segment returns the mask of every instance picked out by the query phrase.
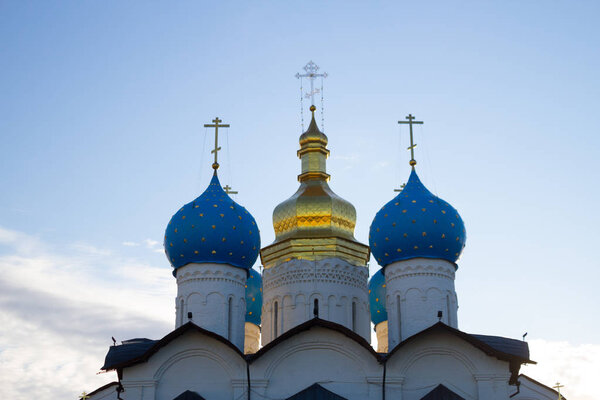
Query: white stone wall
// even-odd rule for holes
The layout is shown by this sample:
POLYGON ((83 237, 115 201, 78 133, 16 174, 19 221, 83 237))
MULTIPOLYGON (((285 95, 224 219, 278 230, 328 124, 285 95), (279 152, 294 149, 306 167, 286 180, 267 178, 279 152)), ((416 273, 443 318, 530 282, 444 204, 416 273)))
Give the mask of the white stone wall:
POLYGON ((370 342, 370 314, 368 302, 368 268, 355 266, 341 259, 331 258, 317 261, 294 259, 263 271, 263 302, 261 332, 262 346, 266 345, 284 332, 314 317, 314 303, 318 299, 319 311, 319 318, 338 323, 352 330, 370 342))
POLYGON ((176 328, 190 321, 187 313, 192 312, 191 321, 203 328, 216 333, 228 339, 243 351, 244 347, 246 306, 245 301, 245 285, 247 278, 247 272, 242 269, 225 264, 204 263, 202 264, 192 263, 179 268, 177 271, 176 328))
POLYGON ((394 348, 398 343, 438 322, 438 311, 442 311, 442 317, 441 321, 450 326, 458 328, 457 314, 458 306, 454 283, 455 275, 455 265, 445 260, 435 259, 416 258, 393 263, 385 267, 386 289, 386 307, 388 315, 389 349, 394 348))
MULTIPOLYGON (((546 386, 537 382, 526 376, 521 375, 519 378, 520 386, 519 392, 511 399, 514 400, 557 400, 558 396, 557 392, 546 386)), ((516 388, 510 393, 512 394, 517 392, 516 388)))

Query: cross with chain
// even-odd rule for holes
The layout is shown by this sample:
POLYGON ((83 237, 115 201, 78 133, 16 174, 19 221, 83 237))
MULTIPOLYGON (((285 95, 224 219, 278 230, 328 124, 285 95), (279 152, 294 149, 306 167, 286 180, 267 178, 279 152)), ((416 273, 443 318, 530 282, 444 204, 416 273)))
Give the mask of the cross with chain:
POLYGON ((409 121, 398 121, 398 124, 408 124, 410 128, 410 146, 406 149, 411 151, 411 159, 408 163, 413 167, 413 169, 416 164, 417 163, 414 158, 414 149, 416 146, 413 141, 413 124, 423 124, 423 122, 421 121, 414 121, 415 117, 410 114, 405 118, 409 121))
POLYGON ((212 167, 215 171, 219 168, 218 159, 218 154, 217 154, 221 149, 222 148, 218 146, 218 128, 221 127, 228 128, 231 126, 228 124, 219 124, 223 121, 217 117, 211 121, 215 124, 204 124, 205 129, 206 128, 213 127, 215 128, 215 146, 211 153, 214 153, 214 164, 213 162, 212 167))
POLYGON ((558 393, 558 400, 562 400, 562 397, 560 393, 560 388, 564 387, 564 385, 560 385, 560 384, 558 381, 553 388, 554 389, 556 389, 558 393))
POLYGON ((305 98, 311 98, 311 105, 314 105, 314 95, 321 92, 319 89, 314 89, 314 80, 318 77, 325 78, 329 75, 326 72, 321 74, 317 73, 320 68, 312 60, 303 67, 306 73, 302 75, 298 73, 294 76, 299 79, 305 77, 309 79, 311 87, 311 91, 305 94, 305 98))
POLYGON ((89 397, 85 391, 83 392, 82 393, 79 398, 81 400, 85 400, 90 399, 90 395, 89 397))
POLYGON ((227 194, 239 194, 237 193, 239 192, 235 191, 230 190, 233 188, 228 185, 224 186, 223 188, 227 194))

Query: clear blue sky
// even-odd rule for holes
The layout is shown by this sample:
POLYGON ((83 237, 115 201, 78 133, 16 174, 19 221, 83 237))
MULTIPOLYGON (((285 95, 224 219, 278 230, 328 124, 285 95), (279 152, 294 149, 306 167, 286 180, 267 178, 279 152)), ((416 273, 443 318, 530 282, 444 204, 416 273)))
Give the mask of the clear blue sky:
MULTIPOLYGON (((176 209, 202 192, 210 177, 210 134, 202 127, 217 115, 232 126, 223 138, 221 181, 240 191, 235 199, 252 211, 260 227, 263 246, 273 241, 271 210, 295 191, 300 164, 295 155, 300 128, 299 82, 293 77, 310 58, 330 74, 325 81, 325 131, 329 137, 331 188, 358 208, 357 239, 366 244, 369 224, 379 208, 394 196, 393 189, 408 178, 407 130, 395 123, 411 112, 426 123, 416 130, 418 171, 426 186, 460 210, 469 235, 457 275, 460 327, 466 331, 517 337, 528 330, 530 338, 598 344, 600 212, 599 162, 600 56, 600 3, 594 1, 402 2, 314 1, 294 2, 0 1, 0 228, 35 238, 66 257, 72 243, 84 243, 171 273, 165 256, 144 246, 123 246, 149 239, 161 242, 166 224, 176 209)), ((11 255, 15 248, 0 241, 0 255, 11 255)), ((109 280, 100 267, 92 275, 100 281, 109 280)))

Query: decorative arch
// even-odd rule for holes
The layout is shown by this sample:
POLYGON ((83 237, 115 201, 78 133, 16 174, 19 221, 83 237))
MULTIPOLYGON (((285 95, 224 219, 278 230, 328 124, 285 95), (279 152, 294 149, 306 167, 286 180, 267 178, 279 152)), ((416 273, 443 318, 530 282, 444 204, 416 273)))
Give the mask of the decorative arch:
POLYGON ((167 370, 180 361, 188 358, 197 357, 202 357, 210 359, 218 363, 226 372, 230 378, 235 375, 231 367, 231 364, 221 357, 215 352, 202 349, 192 349, 184 351, 175 354, 170 357, 158 368, 153 377, 154 381, 160 381, 167 370))

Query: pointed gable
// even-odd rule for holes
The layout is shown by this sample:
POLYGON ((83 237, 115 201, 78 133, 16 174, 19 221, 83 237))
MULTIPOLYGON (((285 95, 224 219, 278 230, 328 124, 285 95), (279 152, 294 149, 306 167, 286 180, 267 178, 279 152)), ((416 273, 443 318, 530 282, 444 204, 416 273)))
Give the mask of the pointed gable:
POLYGON ((441 384, 434 389, 425 396, 420 399, 423 400, 465 400, 464 398, 458 395, 450 390, 446 387, 441 384))
POLYGON ((348 400, 340 396, 324 388, 316 383, 285 400, 348 400))
POLYGON ((172 400, 205 400, 205 399, 196 393, 188 390, 176 397, 172 400))

